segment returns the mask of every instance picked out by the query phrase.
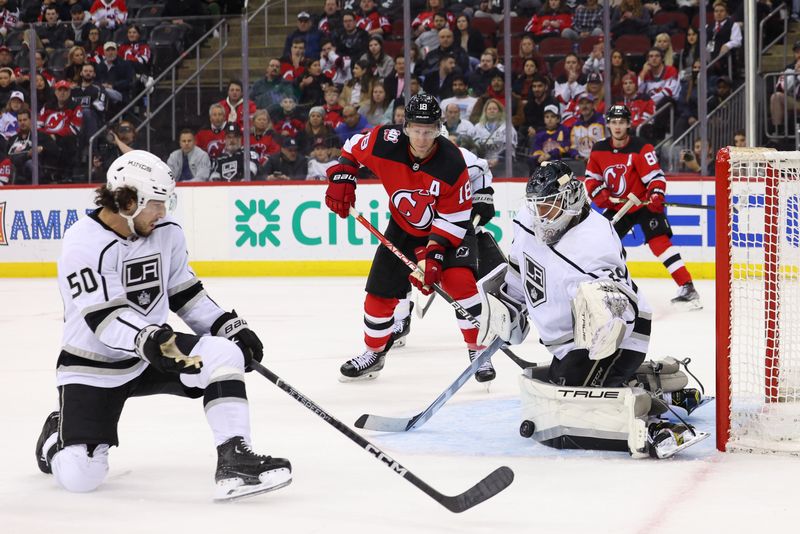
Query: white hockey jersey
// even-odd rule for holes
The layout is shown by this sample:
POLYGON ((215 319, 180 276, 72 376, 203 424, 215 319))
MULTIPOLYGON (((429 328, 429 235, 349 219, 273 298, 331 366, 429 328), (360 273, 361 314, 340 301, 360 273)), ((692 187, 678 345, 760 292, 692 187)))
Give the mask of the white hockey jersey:
POLYGON ((471 188, 473 193, 492 185, 493 175, 486 160, 479 157, 472 152, 464 148, 458 147, 463 156, 467 167, 471 188))
POLYGON ((625 252, 616 233, 607 219, 593 211, 582 221, 567 231, 556 244, 546 245, 536 238, 532 229, 532 214, 523 203, 514 221, 514 235, 506 277, 509 293, 514 299, 526 303, 530 320, 539 333, 540 341, 559 360, 575 348, 571 304, 580 283, 598 279, 607 279, 616 283, 629 297, 631 305, 623 317, 627 324, 625 338, 619 347, 647 354, 651 325, 651 310, 629 275, 625 261, 625 252))
POLYGON ((137 356, 134 350, 134 339, 140 329, 151 324, 161 325, 167 322, 170 310, 178 314, 197 335, 208 334, 212 323, 225 312, 206 295, 202 285, 190 268, 183 229, 169 216, 159 221, 150 236, 123 238, 98 219, 99 209, 72 226, 65 234, 62 252, 57 262, 59 287, 64 305, 64 326, 61 351, 57 367, 57 385, 76 383, 100 387, 117 387, 139 376, 148 364, 137 356))

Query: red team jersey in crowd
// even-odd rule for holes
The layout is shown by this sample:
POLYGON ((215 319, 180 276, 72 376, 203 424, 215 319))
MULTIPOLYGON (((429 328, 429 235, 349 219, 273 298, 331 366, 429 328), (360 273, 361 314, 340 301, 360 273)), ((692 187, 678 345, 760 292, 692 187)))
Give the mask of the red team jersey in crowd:
MULTIPOLYGON (((666 192, 666 179, 661 169, 653 146, 637 137, 631 136, 627 144, 620 148, 612 148, 610 137, 596 143, 591 152, 586 169, 585 178, 586 190, 592 200, 603 188, 607 189, 612 197, 625 200, 628 194, 632 192, 640 199, 645 199, 648 187, 658 187, 662 192, 666 192)), ((643 206, 634 206, 629 212, 635 212, 643 206)), ((617 204, 615 210, 623 205, 617 204)))
POLYGON ((218 129, 213 127, 206 129, 199 130, 196 136, 196 145, 207 153, 212 160, 220 156, 224 150, 224 141, 225 135, 224 128, 227 123, 225 123, 218 129))
POLYGON ((39 130, 45 133, 60 136, 65 136, 78 135, 81 128, 83 118, 81 106, 73 102, 70 102, 62 108, 55 107, 53 108, 43 107, 39 115, 39 122, 38 126, 39 130))
POLYGON ((409 139, 397 124, 376 127, 364 134, 356 134, 346 142, 340 158, 341 163, 354 166, 365 165, 377 175, 389 196, 389 207, 392 218, 404 230, 413 236, 428 237, 445 246, 457 247, 464 237, 472 206, 472 195, 467 167, 463 157, 455 145, 442 137, 437 138, 433 153, 419 163, 410 154, 409 139))
POLYGON ((152 54, 151 49, 148 44, 141 42, 132 43, 128 42, 128 43, 120 45, 118 52, 118 56, 127 61, 144 65, 148 65, 150 62, 152 54))
POLYGON ((363 29, 368 32, 378 29, 382 29, 384 34, 387 35, 391 32, 391 24, 388 18, 380 14, 377 10, 374 10, 358 19, 356 23, 356 27, 363 29))

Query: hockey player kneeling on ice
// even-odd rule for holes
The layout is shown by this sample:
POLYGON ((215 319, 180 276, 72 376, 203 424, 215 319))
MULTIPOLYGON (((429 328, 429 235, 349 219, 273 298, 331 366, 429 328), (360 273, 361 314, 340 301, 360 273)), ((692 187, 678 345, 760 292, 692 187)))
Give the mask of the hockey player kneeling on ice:
POLYGON ((650 309, 626 269, 624 248, 609 221, 589 208, 583 186, 565 164, 557 161, 535 170, 526 187, 526 198, 514 221, 514 238, 508 264, 500 265, 478 282, 484 311, 478 342, 487 344, 497 335, 510 344, 522 343, 528 332, 528 317, 535 327, 542 342, 554 357, 550 366, 528 369, 520 379, 524 418, 522 433, 555 448, 586 448, 608 450, 626 450, 636 457, 651 455, 662 459, 708 436, 687 424, 673 424, 657 417, 668 409, 662 398, 664 385, 681 390, 686 384, 671 368, 643 365, 648 346, 651 322, 650 309), (662 384, 654 394, 639 386, 640 382, 652 389, 651 384, 662 384))
POLYGON ((36 460, 43 473, 52 473, 60 485, 71 492, 94 491, 104 480, 108 471, 109 448, 118 445, 117 425, 127 398, 163 393, 203 399, 206 417, 218 450, 215 499, 228 500, 278 489, 291 483, 290 461, 257 454, 250 449, 250 427, 244 373, 251 362, 263 358, 263 344, 243 319, 222 309, 209 297, 190 268, 183 230, 169 214, 175 204, 175 180, 168 166, 152 154, 136 149, 117 158, 108 170, 107 183, 96 191, 97 209, 67 230, 58 264, 58 280, 65 311, 64 328, 56 375, 60 409, 48 415, 36 446, 36 460), (196 334, 174 332, 166 322, 172 309, 196 334))

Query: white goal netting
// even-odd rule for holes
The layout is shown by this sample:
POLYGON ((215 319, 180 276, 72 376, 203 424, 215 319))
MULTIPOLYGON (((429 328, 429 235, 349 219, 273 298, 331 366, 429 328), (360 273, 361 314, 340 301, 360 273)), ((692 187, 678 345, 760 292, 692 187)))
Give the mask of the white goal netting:
MULTIPOLYGON (((727 450, 800 453, 800 152, 780 152, 764 149, 731 149, 728 175, 716 177, 727 181, 728 194, 727 243, 716 243, 728 250, 730 262, 728 274, 728 309, 718 309, 721 319, 729 321, 728 351, 730 362, 728 369, 729 396, 729 432, 726 445, 727 450)), ((717 198, 717 203, 725 202, 725 198, 717 198)))

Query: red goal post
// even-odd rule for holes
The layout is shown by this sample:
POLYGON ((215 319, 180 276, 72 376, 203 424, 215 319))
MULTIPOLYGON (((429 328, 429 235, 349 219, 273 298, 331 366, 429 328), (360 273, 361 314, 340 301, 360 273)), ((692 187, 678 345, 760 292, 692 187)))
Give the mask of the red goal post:
POLYGON ((744 149, 727 147, 718 152, 716 164, 716 192, 717 382, 717 448, 722 451, 781 452, 800 454, 800 152, 779 152, 773 149, 757 148, 744 149))

